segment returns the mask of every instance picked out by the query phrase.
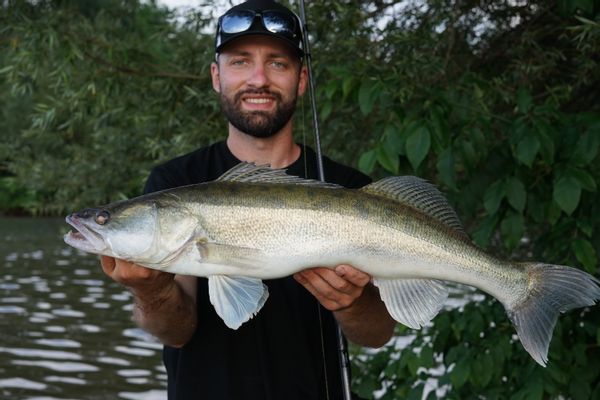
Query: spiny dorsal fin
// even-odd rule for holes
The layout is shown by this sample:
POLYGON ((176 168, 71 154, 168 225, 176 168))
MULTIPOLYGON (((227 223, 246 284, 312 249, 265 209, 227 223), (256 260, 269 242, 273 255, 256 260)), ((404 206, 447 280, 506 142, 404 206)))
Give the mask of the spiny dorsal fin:
POLYGON ((464 229, 456 213, 442 193, 433 185, 423 179, 413 176, 394 176, 385 178, 364 187, 360 190, 376 195, 388 198, 414 207, 428 215, 433 217, 466 236, 464 229))
POLYGON ((341 186, 335 184, 322 182, 310 179, 306 179, 291 175, 286 174, 286 169, 274 169, 267 165, 258 165, 251 163, 242 162, 219 177, 216 181, 242 182, 247 183, 262 183, 285 184, 291 184, 306 185, 329 188, 341 188, 341 186))

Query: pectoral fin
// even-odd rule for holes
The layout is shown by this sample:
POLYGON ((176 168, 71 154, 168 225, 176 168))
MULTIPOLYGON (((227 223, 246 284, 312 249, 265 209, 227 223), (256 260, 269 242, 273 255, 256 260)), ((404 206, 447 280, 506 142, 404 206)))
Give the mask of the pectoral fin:
POLYGON ((374 279, 373 283, 379 288, 381 297, 384 302, 389 313, 395 320, 414 329, 419 329, 436 316, 448 295, 448 290, 442 282, 437 280, 417 279, 405 279, 401 280, 381 279, 374 279))
POLYGON ((245 247, 232 246, 224 244, 200 241, 198 245, 203 262, 214 264, 220 264, 229 266, 233 266, 252 269, 262 265, 266 257, 262 251, 257 249, 245 247))
POLYGON ((268 296, 268 287, 259 279, 244 277, 231 277, 223 275, 214 275, 209 277, 208 281, 209 289, 209 298, 217 313, 229 328, 236 329, 255 315, 263 306, 268 296))

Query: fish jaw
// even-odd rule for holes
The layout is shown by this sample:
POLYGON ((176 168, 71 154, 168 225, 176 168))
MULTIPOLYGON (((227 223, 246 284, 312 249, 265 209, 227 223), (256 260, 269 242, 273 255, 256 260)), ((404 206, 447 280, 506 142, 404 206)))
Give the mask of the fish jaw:
POLYGON ((76 229, 70 231, 64 235, 64 240, 66 244, 83 251, 90 253, 101 254, 105 254, 108 248, 105 241, 102 236, 89 228, 82 220, 82 219, 75 214, 71 214, 66 217, 66 222, 76 229))

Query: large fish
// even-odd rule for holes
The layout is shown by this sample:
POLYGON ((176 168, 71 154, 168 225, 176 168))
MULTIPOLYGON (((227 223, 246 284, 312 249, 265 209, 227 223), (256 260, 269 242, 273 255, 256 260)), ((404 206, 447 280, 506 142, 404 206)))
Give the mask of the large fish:
POLYGON ((569 267, 533 262, 513 262, 499 259, 474 246, 463 230, 456 214, 444 197, 433 185, 413 176, 389 177, 357 190, 286 175, 284 171, 242 163, 214 181, 167 190, 71 214, 65 220, 76 229, 65 236, 65 243, 86 252, 108 255, 170 273, 208 277, 210 301, 228 327, 236 329, 260 310, 269 295, 262 280, 283 277, 314 266, 335 266, 346 262, 371 275, 391 316, 400 323, 418 329, 432 319, 441 308, 448 294, 444 280, 474 286, 495 297, 504 305, 524 347, 539 364, 546 365, 549 345, 558 314, 573 308, 593 305, 600 297, 600 281, 583 271, 569 267))

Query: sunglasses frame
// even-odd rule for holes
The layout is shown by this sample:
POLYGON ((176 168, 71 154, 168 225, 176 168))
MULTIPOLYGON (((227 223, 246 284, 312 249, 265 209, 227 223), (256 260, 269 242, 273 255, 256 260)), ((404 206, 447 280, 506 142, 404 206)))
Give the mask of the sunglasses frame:
MULTIPOLYGON (((288 14, 279 10, 264 10, 260 11, 250 10, 238 10, 221 16, 218 21, 218 25, 219 33, 222 33, 230 35, 246 32, 253 26, 258 15, 263 28, 268 32, 285 36, 291 39, 295 40, 301 32, 300 26, 296 17, 288 14), (242 30, 234 32, 229 32, 223 29, 223 20, 228 17, 236 15, 238 13, 247 13, 247 15, 253 14, 248 27, 242 30), (284 18, 284 20, 292 23, 291 29, 284 29, 279 31, 268 29, 265 19, 267 13, 273 13, 284 18)), ((242 18, 241 14, 238 18, 242 18)))

